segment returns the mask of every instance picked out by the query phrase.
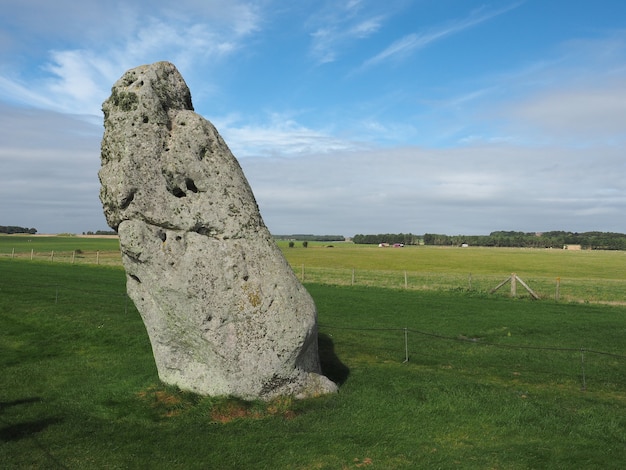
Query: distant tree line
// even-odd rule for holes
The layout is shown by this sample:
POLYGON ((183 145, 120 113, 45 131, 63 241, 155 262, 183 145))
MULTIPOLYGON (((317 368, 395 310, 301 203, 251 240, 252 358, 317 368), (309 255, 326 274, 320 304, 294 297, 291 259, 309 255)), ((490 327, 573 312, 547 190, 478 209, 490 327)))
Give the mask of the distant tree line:
POLYGON ((0 233, 9 234, 35 234, 37 233, 37 229, 33 228, 28 228, 16 226, 0 226, 0 233))
POLYGON ((475 236, 459 235, 452 236, 439 234, 424 234, 424 245, 451 246, 460 246, 464 244, 475 246, 498 247, 558 248, 562 248, 566 245, 579 245, 584 249, 621 250, 626 250, 626 234, 609 232, 585 232, 581 233, 564 231, 534 232, 500 231, 496 231, 486 235, 479 235, 475 236))
POLYGON ((94 232, 93 231, 83 232, 83 235, 117 235, 117 232, 110 230, 98 230, 94 232))
POLYGON ((372 234, 368 235, 360 234, 355 235, 352 239, 355 244, 378 244, 385 243, 392 244, 417 245, 421 241, 419 236, 409 233, 404 233, 392 234, 389 233, 385 234, 372 234))
POLYGON ((302 234, 294 234, 290 235, 273 235, 273 238, 277 240, 287 240, 310 241, 320 241, 324 242, 331 241, 345 241, 345 237, 342 235, 324 235, 302 234))

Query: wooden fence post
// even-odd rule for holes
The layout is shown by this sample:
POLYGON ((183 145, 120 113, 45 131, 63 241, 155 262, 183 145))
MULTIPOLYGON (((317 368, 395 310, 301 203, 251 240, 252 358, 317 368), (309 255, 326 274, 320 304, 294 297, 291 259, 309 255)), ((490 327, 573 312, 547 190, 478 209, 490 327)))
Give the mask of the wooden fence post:
POLYGON ((520 283, 535 300, 539 300, 540 298, 522 279, 517 276, 515 276, 516 280, 520 282, 520 283))
POLYGON ((560 300, 560 277, 557 277, 556 280, 556 285, 555 300, 558 301, 560 300))
POLYGON ((515 298, 516 296, 516 281, 517 277, 515 273, 512 273, 511 276, 511 297, 515 298))

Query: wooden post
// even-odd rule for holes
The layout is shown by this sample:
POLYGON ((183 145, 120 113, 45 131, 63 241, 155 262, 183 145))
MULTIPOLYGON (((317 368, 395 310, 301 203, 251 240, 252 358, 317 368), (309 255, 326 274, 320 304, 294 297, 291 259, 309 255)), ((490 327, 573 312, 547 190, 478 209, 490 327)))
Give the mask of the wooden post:
POLYGON ((512 273, 511 278, 511 297, 515 298, 516 296, 516 281, 517 277, 515 273, 512 273))
POLYGON ((539 296, 520 278, 517 276, 515 276, 516 280, 520 282, 520 283, 529 293, 535 300, 539 300, 539 296))
POLYGON ((305 280, 305 266, 306 265, 302 264, 301 275, 302 282, 306 281, 305 280))
POLYGON ((494 288, 490 291, 490 293, 494 293, 495 292, 503 286, 512 279, 509 277, 508 277, 500 283, 494 288))
POLYGON ((352 275, 351 284, 354 285, 355 283, 355 270, 353 267, 352 271, 352 275))
POLYGON ((15 249, 13 248, 12 250, 11 259, 15 258, 14 257, 15 249))
POLYGON ((51 256, 50 260, 51 262, 54 261, 54 251, 51 251, 51 256))
POLYGON ((31 249, 31 253, 30 258, 31 262, 33 260, 34 250, 35 249, 31 249))
POLYGON ((405 360, 402 362, 405 363, 409 362, 408 345, 408 330, 405 326, 404 330, 405 348, 405 360))
POLYGON ((406 290, 408 287, 408 282, 407 273, 408 272, 404 271, 404 285, 406 290))
POLYGON ((557 277, 556 280, 556 285, 555 300, 558 301, 560 300, 560 277, 557 277))
POLYGON ((72 253, 72 259, 71 263, 74 264, 75 260, 75 256, 76 252, 75 249, 72 253))
POLYGON ((99 251, 97 251, 96 258, 96 264, 99 265, 99 251))

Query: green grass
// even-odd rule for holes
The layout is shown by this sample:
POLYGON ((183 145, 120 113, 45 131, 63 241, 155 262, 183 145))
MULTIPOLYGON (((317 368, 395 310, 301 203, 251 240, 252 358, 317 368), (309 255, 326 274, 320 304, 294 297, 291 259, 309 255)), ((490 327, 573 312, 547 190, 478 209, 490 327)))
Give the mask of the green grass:
POLYGON ((117 468, 218 469, 482 468, 621 468, 626 458, 626 362, 624 355, 626 307, 515 300, 476 293, 426 291, 306 284, 319 309, 321 355, 327 375, 342 383, 339 394, 301 402, 285 398, 267 404, 230 399, 201 397, 159 384, 144 327, 134 307, 126 302, 122 268, 19 261, 0 258, 0 460, 3 468, 117 468), (405 361, 405 329, 410 361, 405 361))

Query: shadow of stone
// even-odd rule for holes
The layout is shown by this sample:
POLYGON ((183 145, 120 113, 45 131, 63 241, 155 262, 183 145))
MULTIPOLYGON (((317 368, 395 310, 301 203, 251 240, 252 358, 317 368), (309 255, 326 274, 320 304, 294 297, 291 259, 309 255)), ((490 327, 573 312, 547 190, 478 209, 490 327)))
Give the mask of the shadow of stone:
MULTIPOLYGON (((30 437, 46 429, 49 425, 58 423, 60 420, 56 418, 46 418, 38 420, 31 421, 5 426, 0 429, 0 441, 8 442, 30 437)), ((38 403, 44 400, 40 397, 27 398, 10 401, 4 401, 0 402, 0 413, 9 408, 17 406, 38 403)), ((7 422, 2 418, 3 424, 7 422)))
POLYGON ((350 373, 349 368, 339 359, 334 350, 334 344, 330 336, 322 333, 318 333, 318 345, 322 374, 340 386, 346 381, 350 373))
POLYGON ((49 426, 59 423, 61 420, 57 418, 47 418, 39 420, 26 422, 7 426, 0 429, 0 441, 6 442, 19 440, 32 437, 36 434, 44 430, 49 426))
POLYGON ((38 397, 31 397, 33 398, 28 398, 22 399, 6 402, 0 402, 0 412, 8 408, 19 405, 26 404, 38 403, 43 401, 42 398, 38 397))

